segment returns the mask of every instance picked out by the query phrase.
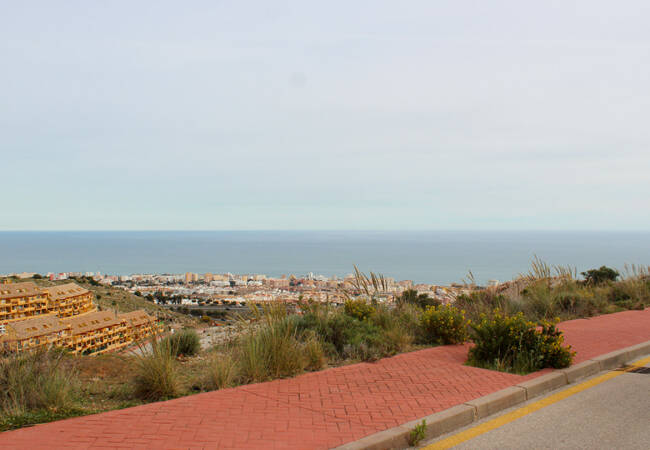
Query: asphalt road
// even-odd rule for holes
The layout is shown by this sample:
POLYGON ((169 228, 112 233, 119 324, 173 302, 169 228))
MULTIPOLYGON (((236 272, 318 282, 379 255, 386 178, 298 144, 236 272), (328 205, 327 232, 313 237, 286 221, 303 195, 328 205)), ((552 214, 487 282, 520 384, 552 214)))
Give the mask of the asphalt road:
MULTIPOLYGON (((453 448, 458 449, 631 449, 650 450, 650 364, 646 364, 648 371, 644 373, 628 372, 582 391, 493 430, 484 433, 453 448)), ((458 431, 421 445, 426 446, 480 425, 497 417, 520 408, 515 407, 458 431)), ((540 399, 533 399, 530 403, 534 403, 540 399)))

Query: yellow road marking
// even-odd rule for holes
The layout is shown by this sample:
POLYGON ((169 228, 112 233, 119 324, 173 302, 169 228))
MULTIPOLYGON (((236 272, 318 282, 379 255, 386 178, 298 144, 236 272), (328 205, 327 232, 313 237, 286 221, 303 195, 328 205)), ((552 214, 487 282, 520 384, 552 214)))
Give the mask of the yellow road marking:
POLYGON ((621 371, 612 371, 571 387, 496 418, 488 421, 442 440, 425 447, 424 450, 437 450, 448 449, 495 429, 564 399, 611 379, 621 375, 627 371, 635 368, 642 367, 650 362, 650 357, 646 357, 630 365, 628 369, 621 371))

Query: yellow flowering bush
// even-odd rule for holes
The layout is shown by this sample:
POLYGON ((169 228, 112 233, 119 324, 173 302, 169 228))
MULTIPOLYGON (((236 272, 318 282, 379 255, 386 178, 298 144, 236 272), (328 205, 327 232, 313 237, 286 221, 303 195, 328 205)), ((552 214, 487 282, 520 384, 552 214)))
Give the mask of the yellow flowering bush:
POLYGON ((364 299, 350 299, 345 302, 345 313, 350 316, 362 321, 370 318, 375 312, 375 308, 371 305, 364 299))
POLYGON ((424 343, 431 344, 457 344, 465 342, 468 336, 467 330, 468 322, 465 316, 465 312, 449 305, 428 306, 421 316, 420 322, 421 328, 421 339, 424 343))
POLYGON ((539 325, 526 319, 522 312, 515 315, 505 315, 496 309, 490 317, 484 314, 480 315, 480 320, 476 323, 470 324, 471 338, 475 345, 470 349, 468 363, 475 366, 518 373, 528 373, 548 367, 557 368, 562 368, 570 365, 575 354, 569 346, 563 346, 563 336, 556 326, 557 320, 553 322, 543 322, 539 325))

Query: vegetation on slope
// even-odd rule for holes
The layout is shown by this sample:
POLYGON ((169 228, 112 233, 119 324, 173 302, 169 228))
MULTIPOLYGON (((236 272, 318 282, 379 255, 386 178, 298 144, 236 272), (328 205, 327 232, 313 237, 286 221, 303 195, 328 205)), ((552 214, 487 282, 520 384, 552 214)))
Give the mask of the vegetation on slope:
MULTIPOLYGON (((545 367, 564 367, 571 363, 573 355, 555 326, 558 320, 650 307, 650 274, 646 268, 628 267, 623 276, 603 267, 584 273, 585 279, 578 279, 574 269, 552 268, 536 259, 530 272, 501 287, 471 290, 469 294, 459 297, 454 305, 440 305, 432 299, 407 290, 393 305, 380 304, 381 277, 366 277, 362 297, 350 297, 344 307, 315 303, 303 303, 298 314, 290 313, 284 305, 273 304, 254 311, 253 320, 240 322, 238 332, 211 348, 199 350, 195 330, 185 330, 150 345, 144 345, 135 352, 119 355, 75 356, 59 351, 31 355, 7 355, 0 366, 0 390, 6 394, 0 401, 0 431, 71 416, 115 409, 195 393, 284 377, 358 361, 370 361, 403 352, 434 345, 462 343, 468 340, 475 344, 469 354, 469 365, 524 374, 545 367), (45 397, 35 395, 37 386, 48 386, 45 397), (14 398, 5 393, 21 394, 14 398)), ((123 291, 79 281, 99 297, 101 306, 126 311, 142 308, 162 318, 166 314, 179 321, 173 313, 123 291)))
POLYGON ((191 326, 196 325, 200 322, 197 318, 172 311, 122 289, 98 283, 90 278, 83 277, 57 281, 50 281, 43 278, 17 279, 11 280, 14 282, 21 282, 30 281, 41 287, 45 287, 69 283, 73 282, 93 292, 95 296, 95 302, 101 310, 116 310, 121 313, 134 311, 142 309, 157 319, 172 323, 176 323, 185 326, 191 326))

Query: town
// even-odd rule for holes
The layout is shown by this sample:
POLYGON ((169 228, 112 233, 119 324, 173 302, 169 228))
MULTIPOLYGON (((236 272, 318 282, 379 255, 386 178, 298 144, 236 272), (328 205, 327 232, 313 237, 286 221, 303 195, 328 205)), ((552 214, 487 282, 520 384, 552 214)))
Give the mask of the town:
MULTIPOLYGON (((183 274, 153 274, 107 275, 94 272, 70 272, 66 273, 49 273, 45 276, 52 281, 81 277, 92 278, 95 282, 120 288, 164 306, 181 305, 189 306, 262 304, 270 302, 279 302, 294 304, 304 301, 335 303, 344 303, 347 293, 359 294, 354 274, 349 274, 343 277, 334 276, 328 277, 311 273, 302 276, 290 275, 272 277, 262 274, 223 274, 187 272, 183 274)), ((445 304, 452 303, 459 294, 466 293, 468 289, 468 284, 453 284, 446 286, 418 283, 408 280, 397 281, 389 277, 385 277, 385 288, 377 297, 379 301, 389 303, 406 290, 415 290, 418 295, 424 294, 445 304)), ((34 273, 12 274, 19 278, 30 278, 34 273)))

